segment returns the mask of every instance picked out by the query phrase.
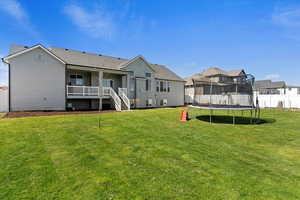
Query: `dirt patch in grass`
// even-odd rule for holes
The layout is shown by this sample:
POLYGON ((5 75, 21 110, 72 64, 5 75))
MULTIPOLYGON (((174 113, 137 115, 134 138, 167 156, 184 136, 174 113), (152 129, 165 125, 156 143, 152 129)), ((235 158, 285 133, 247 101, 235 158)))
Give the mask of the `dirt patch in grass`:
POLYGON ((22 112, 11 112, 7 113, 2 117, 5 118, 19 118, 26 117, 43 116, 50 116, 61 115, 78 114, 97 114, 101 113, 118 112, 114 110, 108 110, 106 111, 40 111, 22 112))

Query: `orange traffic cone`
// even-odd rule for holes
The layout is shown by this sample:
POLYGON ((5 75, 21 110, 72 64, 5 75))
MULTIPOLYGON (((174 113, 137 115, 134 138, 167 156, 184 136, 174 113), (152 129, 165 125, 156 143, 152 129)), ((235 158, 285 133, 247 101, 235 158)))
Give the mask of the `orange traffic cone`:
POLYGON ((185 122, 187 122, 187 116, 188 112, 186 110, 182 110, 184 111, 181 111, 181 117, 180 121, 185 122))

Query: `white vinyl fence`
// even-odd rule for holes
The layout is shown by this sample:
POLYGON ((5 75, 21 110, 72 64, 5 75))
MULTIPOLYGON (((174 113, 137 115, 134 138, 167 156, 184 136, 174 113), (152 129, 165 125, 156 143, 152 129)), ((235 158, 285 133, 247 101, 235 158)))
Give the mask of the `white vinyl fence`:
MULTIPOLYGON (((258 95, 259 105, 262 108, 285 108, 289 109, 296 108, 300 108, 300 95, 298 96, 279 95, 258 95)), ((256 100, 256 95, 255 98, 256 100)))
POLYGON ((8 90, 0 90, 0 112, 8 112, 8 90))

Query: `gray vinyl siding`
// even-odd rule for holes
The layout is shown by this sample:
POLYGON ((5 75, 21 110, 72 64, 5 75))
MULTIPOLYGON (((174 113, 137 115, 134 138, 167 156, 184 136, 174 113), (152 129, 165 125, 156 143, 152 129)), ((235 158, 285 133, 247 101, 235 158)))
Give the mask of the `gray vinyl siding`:
POLYGON ((141 59, 139 59, 129 64, 126 68, 127 71, 130 71, 134 73, 134 75, 135 79, 130 79, 130 85, 135 89, 133 90, 129 89, 128 97, 132 100, 135 99, 136 103, 136 108, 142 108, 146 107, 146 100, 151 98, 154 104, 154 97, 155 99, 154 90, 154 86, 155 82, 154 75, 154 71, 141 59), (151 90, 147 91, 146 90, 146 73, 150 73, 152 74, 151 78, 148 79, 151 80, 151 90))
POLYGON ((134 76, 136 80, 130 78, 130 85, 136 89, 133 92, 129 86, 129 92, 128 97, 133 100, 134 98, 136 101, 136 108, 143 108, 147 107, 146 103, 148 99, 152 99, 152 107, 161 107, 160 100, 167 99, 167 106, 179 106, 184 105, 184 82, 168 80, 170 83, 171 88, 170 92, 156 92, 156 83, 155 72, 141 59, 139 59, 134 62, 130 64, 126 67, 126 70, 134 72, 134 76), (146 79, 151 80, 151 91, 146 91, 146 79), (146 78, 146 73, 150 73, 152 74, 151 78, 146 78))
MULTIPOLYGON (((174 81, 167 81, 170 82, 170 92, 156 92, 157 97, 157 105, 159 108, 161 100, 166 99, 167 99, 167 106, 180 106, 184 105, 184 82, 174 81)), ((156 89, 154 90, 156 91, 156 89)))
POLYGON ((65 110, 65 65, 39 48, 13 58, 12 58, 10 66, 10 91, 11 111, 41 110, 65 110))

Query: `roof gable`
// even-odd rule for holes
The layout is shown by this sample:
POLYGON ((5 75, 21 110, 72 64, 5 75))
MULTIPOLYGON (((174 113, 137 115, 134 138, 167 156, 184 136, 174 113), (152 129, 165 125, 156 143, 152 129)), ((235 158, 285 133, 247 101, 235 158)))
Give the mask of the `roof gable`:
POLYGON ((140 60, 146 64, 153 72, 155 72, 154 68, 146 61, 144 57, 140 56, 137 56, 132 59, 127 61, 128 62, 122 63, 120 65, 120 69, 124 69, 131 64, 139 60, 140 60))
POLYGON ((26 53, 34 50, 39 48, 46 52, 48 54, 53 57, 59 61, 64 64, 66 64, 65 61, 60 58, 46 48, 40 44, 33 46, 29 48, 26 48, 22 50, 5 57, 2 59, 7 63, 9 63, 9 60, 19 56, 26 53))

